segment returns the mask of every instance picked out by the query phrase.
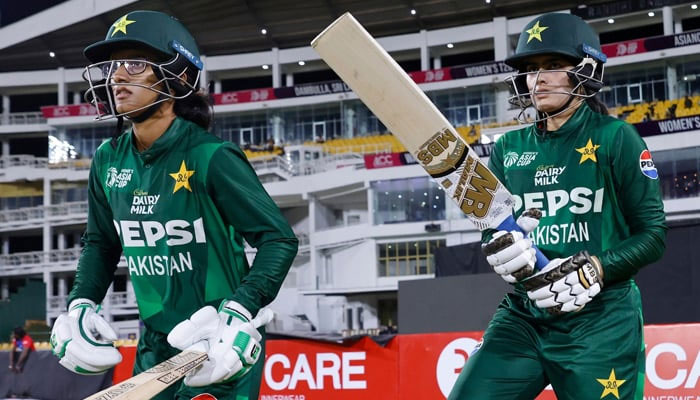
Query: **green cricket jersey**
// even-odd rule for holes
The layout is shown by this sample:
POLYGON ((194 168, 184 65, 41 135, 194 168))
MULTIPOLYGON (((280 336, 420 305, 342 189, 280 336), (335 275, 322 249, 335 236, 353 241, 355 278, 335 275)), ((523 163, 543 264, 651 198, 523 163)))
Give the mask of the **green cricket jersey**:
POLYGON ((89 202, 88 221, 74 286, 68 299, 85 298, 101 302, 111 282, 121 253, 125 256, 141 317, 147 328, 167 334, 174 326, 205 305, 217 305, 224 299, 236 300, 254 314, 275 298, 297 252, 298 241, 278 208, 264 189, 242 151, 235 145, 221 140, 195 124, 178 117, 161 137, 142 153, 137 151, 130 131, 120 136, 115 149, 108 141, 98 148, 92 162, 88 186, 89 202), (243 238, 258 251, 253 265, 249 267, 244 251, 243 238))
POLYGON ((488 166, 516 198, 515 215, 519 215, 524 209, 535 208, 542 210, 543 216, 538 227, 532 234, 534 242, 548 258, 567 257, 583 249, 599 257, 604 269, 605 285, 628 280, 642 267, 659 259, 663 253, 666 227, 664 209, 658 176, 649 152, 633 126, 612 117, 594 112, 584 103, 559 130, 541 134, 532 126, 507 133, 495 143, 488 166))

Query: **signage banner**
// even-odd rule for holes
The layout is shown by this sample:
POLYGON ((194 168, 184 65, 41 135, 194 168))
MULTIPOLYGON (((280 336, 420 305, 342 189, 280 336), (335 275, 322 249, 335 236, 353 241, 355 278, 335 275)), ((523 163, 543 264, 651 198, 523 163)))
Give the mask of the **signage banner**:
POLYGON ((635 39, 637 40, 632 40, 602 45, 602 50, 608 58, 623 56, 642 53, 646 52, 645 43, 645 39, 635 39))
MULTIPOLYGON (((445 399, 454 385, 460 372, 481 339, 483 332, 452 332, 448 333, 396 335, 383 347, 368 337, 346 344, 308 340, 268 340, 266 347, 266 356, 259 400, 382 399, 421 400, 428 399, 445 399)), ((700 400, 700 331, 700 323, 646 326, 644 334, 646 349, 646 374, 644 400, 700 400)), ((121 347, 124 361, 115 368, 114 383, 129 378, 136 347, 121 347)), ((557 400, 549 386, 535 400, 557 400)), ((615 396, 609 392, 601 399, 612 400, 615 396)), ((606 388, 600 386, 602 396, 606 388)))
POLYGON ((399 399, 398 376, 398 352, 396 339, 392 340, 384 348, 367 336, 350 345, 346 345, 324 342, 301 340, 272 340, 267 343, 265 365, 260 393, 260 400, 314 400, 399 399))
POLYGON ((245 90, 232 92, 228 92, 216 94, 213 95, 213 100, 215 105, 235 104, 253 102, 264 101, 276 99, 274 90, 271 88, 262 88, 264 89, 245 90))
POLYGON ((424 71, 417 71, 409 73, 409 76, 418 84, 424 83, 453 80, 453 78, 451 75, 451 68, 443 68, 439 69, 424 71))
POLYGON ((364 154, 365 169, 372 169, 392 167, 406 165, 405 159, 402 153, 378 153, 374 154, 364 154))
POLYGON ((644 122, 633 124, 641 136, 648 136, 696 130, 700 129, 700 116, 691 116, 686 117, 644 122))
POLYGON ((466 65, 452 68, 451 71, 451 76, 455 79, 478 77, 479 76, 493 75, 505 73, 513 73, 515 70, 501 61, 494 62, 490 62, 466 65))
POLYGON ((97 111, 95 107, 91 104, 87 103, 81 104, 76 104, 61 106, 42 106, 40 109, 44 118, 56 118, 63 117, 76 116, 97 115, 97 111))

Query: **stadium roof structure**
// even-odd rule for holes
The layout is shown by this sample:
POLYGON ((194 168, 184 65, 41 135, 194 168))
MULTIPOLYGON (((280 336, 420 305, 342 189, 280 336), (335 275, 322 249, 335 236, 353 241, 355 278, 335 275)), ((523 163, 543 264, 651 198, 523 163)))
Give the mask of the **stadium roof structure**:
MULTIPOLYGON (((274 47, 281 49, 308 45, 312 38, 343 12, 350 11, 364 24, 373 35, 380 37, 489 21, 498 16, 510 18, 557 10, 569 9, 585 3, 579 0, 425 0, 212 0, 186 1, 160 0, 115 0, 105 1, 83 0, 68 0, 13 23, 0 28, 0 72, 49 69, 59 67, 80 67, 87 63, 81 52, 85 46, 103 38, 113 21, 130 11, 142 9, 163 11, 180 19, 196 37, 202 54, 209 56, 268 50, 274 47)), ((606 0, 585 1, 588 5, 602 3, 606 0)))

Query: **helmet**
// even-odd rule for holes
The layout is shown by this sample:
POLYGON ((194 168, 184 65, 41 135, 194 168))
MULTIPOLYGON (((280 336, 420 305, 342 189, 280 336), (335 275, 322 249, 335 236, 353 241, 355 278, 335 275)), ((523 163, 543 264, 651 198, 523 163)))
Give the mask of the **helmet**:
MULTIPOLYGON (((573 88, 569 91, 561 92, 583 99, 594 96, 602 88, 603 66, 607 58, 602 51, 597 33, 584 21, 579 17, 571 14, 561 13, 550 13, 539 16, 528 23, 522 31, 514 54, 505 60, 506 64, 516 69, 518 73, 507 78, 512 94, 508 100, 521 108, 520 116, 524 116, 524 111, 534 105, 526 82, 527 72, 523 70, 526 62, 532 56, 548 54, 557 54, 573 62, 574 68, 566 71, 569 76, 573 88)), ((570 107, 571 99, 563 108, 547 115, 538 115, 536 122, 548 118, 564 111, 570 107)))
POLYGON ((133 11, 117 19, 109 29, 104 40, 92 44, 84 49, 84 54, 91 63, 84 70, 83 77, 91 85, 86 94, 87 101, 94 104, 98 111, 98 119, 125 116, 117 113, 112 95, 111 79, 119 64, 109 58, 114 51, 131 48, 145 48, 152 51, 157 55, 156 60, 145 60, 146 64, 150 65, 158 80, 155 84, 148 86, 132 83, 121 84, 148 88, 158 94, 158 98, 152 103, 140 109, 147 109, 136 117, 128 117, 137 122, 147 119, 157 108, 153 106, 169 99, 182 99, 197 91, 199 79, 203 65, 196 42, 187 29, 175 18, 157 11, 133 11))

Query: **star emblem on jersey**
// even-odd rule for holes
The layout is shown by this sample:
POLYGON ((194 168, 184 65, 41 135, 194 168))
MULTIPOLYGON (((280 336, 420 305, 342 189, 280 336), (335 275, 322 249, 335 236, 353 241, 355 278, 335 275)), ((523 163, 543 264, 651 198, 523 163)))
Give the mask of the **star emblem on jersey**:
POLYGON ((579 165, 590 159, 595 163, 597 163, 596 150, 601 146, 597 144, 595 146, 590 138, 589 138, 586 146, 577 149, 575 150, 581 154, 579 165))
POLYGON ((612 369, 610 375, 607 379, 596 379, 604 388, 602 394, 600 398, 602 399, 611 393, 615 398, 620 399, 618 389, 627 381, 625 380, 616 378, 614 369, 612 369))
POLYGON ((542 39, 541 34, 544 30, 548 29, 548 27, 539 25, 539 21, 537 21, 534 26, 530 29, 525 31, 529 34, 529 35, 527 43, 529 43, 532 39, 536 39, 542 43, 542 39))
POLYGON ((179 189, 183 187, 189 191, 193 192, 189 183, 189 178, 196 172, 193 170, 187 170, 187 168, 184 160, 183 160, 180 167, 179 171, 169 174, 175 181, 175 185, 172 193, 176 193, 179 189))
POLYGON ((135 22, 135 21, 127 19, 127 15, 125 15, 114 23, 112 26, 114 29, 111 35, 112 36, 114 36, 117 32, 121 32, 126 35, 127 33, 127 26, 135 22))

